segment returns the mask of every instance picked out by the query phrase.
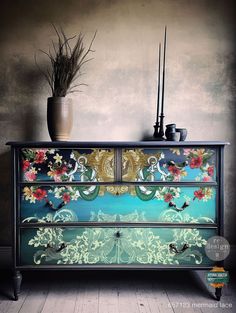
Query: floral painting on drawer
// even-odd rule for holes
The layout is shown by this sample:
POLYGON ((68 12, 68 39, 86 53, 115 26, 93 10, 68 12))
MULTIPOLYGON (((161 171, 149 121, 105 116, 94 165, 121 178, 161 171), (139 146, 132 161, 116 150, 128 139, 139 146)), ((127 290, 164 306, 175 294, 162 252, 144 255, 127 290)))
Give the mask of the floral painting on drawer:
POLYGON ((43 181, 50 181, 61 182, 66 181, 70 182, 74 181, 79 182, 108 182, 114 180, 114 149, 99 148, 87 149, 46 149, 26 148, 21 150, 21 179, 26 182, 43 181))
POLYGON ((62 228, 62 227, 51 228, 43 227, 45 228, 21 229, 21 250, 20 261, 22 265, 48 265, 101 264, 139 264, 162 265, 177 265, 206 266, 213 265, 213 261, 208 258, 205 253, 204 248, 209 238, 216 234, 216 229, 178 228, 143 228, 139 227, 131 228, 109 228, 93 227, 89 228, 81 227, 62 228))
POLYGON ((122 173, 123 181, 138 181, 142 182, 153 181, 165 181, 170 182, 188 181, 211 182, 216 180, 216 152, 214 149, 197 147, 195 148, 168 148, 150 149, 152 148, 144 149, 123 149, 122 160, 122 173))
POLYGON ((143 186, 125 186, 105 185, 100 186, 96 185, 56 186, 42 186, 35 185, 31 186, 24 186, 22 189, 20 206, 21 208, 21 223, 40 223, 44 224, 49 223, 88 222, 101 222, 106 223, 113 222, 162 222, 185 223, 199 223, 214 224, 216 221, 216 189, 214 186, 208 187, 174 187, 152 186, 147 185, 143 186))

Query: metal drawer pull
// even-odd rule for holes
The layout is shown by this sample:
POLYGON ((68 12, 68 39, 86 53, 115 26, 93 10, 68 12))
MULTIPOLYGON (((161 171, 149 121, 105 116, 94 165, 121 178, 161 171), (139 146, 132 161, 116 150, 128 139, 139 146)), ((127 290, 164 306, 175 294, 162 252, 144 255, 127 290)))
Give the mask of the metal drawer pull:
POLYGON ((67 202, 63 201, 58 205, 58 209, 59 209, 66 205, 66 203, 67 202))
POLYGON ((57 248, 56 252, 60 252, 61 251, 68 246, 64 243, 62 243, 58 249, 57 248))
POLYGON ((51 201, 47 199, 45 200, 46 202, 45 206, 49 206, 50 208, 51 209, 55 211, 59 209, 57 208, 55 208, 55 207, 52 201, 51 201))
POLYGON ((46 250, 48 251, 50 250, 51 252, 58 253, 63 250, 63 249, 67 247, 67 246, 64 242, 59 246, 60 247, 56 249, 55 247, 52 247, 50 243, 48 243, 46 249, 45 247, 45 252, 46 250))
POLYGON ((180 207, 179 209, 175 203, 171 201, 169 204, 169 207, 173 207, 176 211, 182 211, 189 206, 189 204, 186 200, 184 203, 181 208, 180 207))
POLYGON ((120 230, 119 232, 118 230, 115 234, 116 238, 120 238, 121 236, 120 230))
POLYGON ((169 248, 171 252, 173 252, 177 254, 184 252, 185 250, 189 248, 189 245, 186 243, 184 244, 182 248, 178 250, 175 244, 171 243, 170 245, 169 243, 169 248))
POLYGON ((45 199, 46 203, 45 205, 49 207, 51 207, 49 208, 55 211, 59 210, 60 209, 67 204, 64 202, 64 201, 60 203, 57 207, 55 207, 52 201, 47 199, 46 200, 45 199))
POLYGON ((168 165, 178 167, 176 168, 181 169, 187 166, 188 165, 188 161, 186 160, 180 163, 175 163, 177 162, 170 160, 172 161, 170 161, 167 163, 168 165))

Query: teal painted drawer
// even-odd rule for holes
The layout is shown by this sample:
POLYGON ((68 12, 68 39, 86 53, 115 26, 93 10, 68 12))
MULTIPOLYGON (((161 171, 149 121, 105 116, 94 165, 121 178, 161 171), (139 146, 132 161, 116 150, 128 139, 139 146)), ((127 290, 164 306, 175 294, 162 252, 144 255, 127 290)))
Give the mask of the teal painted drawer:
POLYGON ((209 260, 205 253, 204 249, 206 242, 211 236, 216 235, 216 229, 167 228, 87 228, 83 227, 65 228, 29 228, 21 229, 20 240, 20 265, 63 265, 96 264, 108 264, 167 265, 213 266, 213 261, 209 260))
POLYGON ((90 186, 81 185, 79 186, 37 186, 33 186, 26 186, 22 188, 22 192, 20 205, 21 219, 22 223, 34 223, 82 222, 163 222, 186 223, 216 223, 216 187, 186 187, 140 186, 90 186))
POLYGON ((145 149, 122 149, 122 175, 123 181, 138 181, 142 182, 153 181, 169 181, 173 182, 178 181, 194 181, 209 182, 216 181, 216 149, 195 147, 193 148, 163 148, 153 149, 149 148, 145 149))
POLYGON ((114 149, 101 148, 85 149, 47 149, 25 148, 21 150, 21 180, 26 182, 41 181, 51 181, 60 182, 67 181, 90 182, 107 182, 114 181, 114 149))

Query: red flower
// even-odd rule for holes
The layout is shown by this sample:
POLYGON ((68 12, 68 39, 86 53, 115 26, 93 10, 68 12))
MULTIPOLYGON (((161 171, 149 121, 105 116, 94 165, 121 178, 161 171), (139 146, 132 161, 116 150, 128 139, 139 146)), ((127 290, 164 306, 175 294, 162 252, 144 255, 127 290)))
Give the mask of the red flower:
POLYGON ((33 195, 37 200, 41 200, 46 197, 46 191, 42 189, 38 188, 34 193, 33 191, 33 195))
POLYGON ((27 172, 26 172, 24 176, 25 176, 26 181, 34 181, 36 178, 36 174, 33 172, 29 171, 27 172))
POLYGON ((212 177, 214 174, 214 166, 209 166, 207 170, 208 174, 208 175, 212 177))
POLYGON ((168 167, 168 171, 173 175, 175 176, 179 176, 181 173, 180 169, 175 166, 176 165, 172 165, 168 167))
POLYGON ((64 166, 62 167, 61 167, 55 170, 55 174, 58 175, 63 175, 65 172, 66 174, 67 168, 68 167, 64 166))
POLYGON ((23 160, 23 164, 22 165, 23 171, 25 171, 29 168, 30 164, 31 163, 27 160, 23 160))
POLYGON ((173 199, 173 195, 170 193, 168 193, 164 195, 164 200, 165 202, 169 202, 173 199))
POLYGON ((35 163, 40 164, 38 163, 43 163, 45 159, 45 152, 43 151, 37 151, 36 154, 35 163))
POLYGON ((70 195, 66 193, 64 193, 62 197, 63 201, 66 203, 70 202, 70 195))
POLYGON ((194 193, 194 196, 200 200, 206 195, 204 194, 202 189, 198 189, 200 190, 196 190, 194 193))
POLYGON ((203 180, 204 182, 208 182, 211 181, 211 177, 209 176, 204 176, 203 180))
POLYGON ((197 168, 201 167, 203 162, 202 163, 202 158, 201 156, 197 156, 199 157, 192 158, 190 163, 190 167, 191 169, 196 168, 197 168))

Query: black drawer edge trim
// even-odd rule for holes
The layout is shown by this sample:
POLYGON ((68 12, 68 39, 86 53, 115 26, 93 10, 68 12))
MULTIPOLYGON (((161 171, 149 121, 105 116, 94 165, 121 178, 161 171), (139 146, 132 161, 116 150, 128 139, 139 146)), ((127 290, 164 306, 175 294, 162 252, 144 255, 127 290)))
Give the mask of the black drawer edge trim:
POLYGON ((126 222, 121 223, 115 222, 116 223, 108 222, 76 222, 72 223, 35 223, 19 224, 20 228, 32 228, 53 227, 61 227, 65 228, 74 227, 115 227, 115 228, 119 227, 123 227, 142 228, 142 227, 147 228, 153 227, 162 228, 212 228, 218 229, 216 224, 200 224, 169 223, 145 222, 135 222, 137 223, 129 222, 124 223, 126 222))
POLYGON ((10 141, 5 144, 7 145, 11 145, 15 147, 19 147, 23 148, 26 147, 30 147, 34 148, 35 147, 57 147, 62 149, 65 148, 87 148, 91 147, 92 148, 101 147, 112 148, 119 147, 123 148, 138 147, 136 148, 145 147, 153 147, 160 148, 158 147, 189 146, 212 146, 213 148, 216 146, 222 146, 229 145, 229 142, 221 141, 182 141, 178 142, 166 141, 66 141, 62 142, 42 141, 10 141))
POLYGON ((115 264, 111 265, 107 264, 99 265, 88 265, 84 264, 86 265, 66 265, 62 266, 56 265, 32 265, 16 266, 16 270, 56 270, 110 270, 205 270, 212 269, 213 266, 198 266, 200 265, 192 266, 180 265, 176 266, 156 265, 143 265, 131 264, 123 265, 115 264))
POLYGON ((123 186, 130 185, 142 185, 167 186, 194 186, 192 187, 199 186, 217 186, 217 182, 167 182, 163 182, 159 181, 155 182, 124 182, 126 181, 118 182, 114 181, 110 182, 78 182, 80 181, 74 182, 65 182, 45 181, 39 181, 35 182, 20 182, 19 184, 23 186, 39 185, 44 186, 42 185, 49 186, 56 185, 60 186, 73 185, 81 185, 85 186, 90 185, 125 185, 123 186))

